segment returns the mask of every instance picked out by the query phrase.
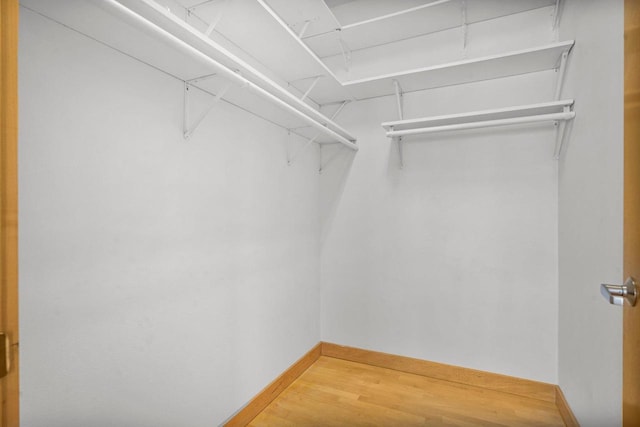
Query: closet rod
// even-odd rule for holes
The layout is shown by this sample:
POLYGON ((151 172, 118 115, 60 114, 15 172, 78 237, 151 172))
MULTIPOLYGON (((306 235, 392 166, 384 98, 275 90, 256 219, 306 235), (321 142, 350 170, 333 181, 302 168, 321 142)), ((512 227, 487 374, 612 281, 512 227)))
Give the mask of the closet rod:
POLYGON ((512 118, 473 122, 461 123, 421 128, 400 130, 391 130, 386 132, 386 137, 395 137, 420 134, 440 132, 460 130, 491 127, 520 124, 541 122, 546 121, 566 121, 575 118, 575 112, 570 111, 568 112, 556 113, 512 118))
POLYGON ((231 69, 215 60, 189 44, 167 31, 125 6, 114 0, 106 0, 110 5, 138 21, 169 40, 194 56, 203 60, 214 67, 221 72, 224 76, 237 83, 242 87, 253 90, 255 93, 283 108, 304 121, 324 134, 333 138, 338 142, 351 149, 357 152, 358 146, 321 123, 272 94, 266 90, 250 81, 231 69))

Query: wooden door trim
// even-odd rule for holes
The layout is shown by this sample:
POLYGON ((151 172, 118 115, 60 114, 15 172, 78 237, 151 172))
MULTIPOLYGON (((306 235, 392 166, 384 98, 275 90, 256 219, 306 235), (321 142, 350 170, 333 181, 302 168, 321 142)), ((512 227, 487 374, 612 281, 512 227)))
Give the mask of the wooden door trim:
MULTIPOLYGON (((640 3, 636 0, 625 0, 624 11, 624 119, 624 261, 622 282, 626 277, 634 276, 636 280, 640 279, 640 220, 638 216, 640 212, 640 173, 638 161, 640 157, 640 81, 638 77, 640 70, 640 3)), ((623 327, 623 371, 622 416, 624 426, 637 426, 640 421, 640 353, 640 306, 632 307, 625 304, 623 327)))
POLYGON ((0 0, 0 276, 2 285, 0 289, 0 328, 9 335, 11 346, 11 369, 8 375, 0 381, 0 387, 2 392, 1 421, 3 426, 13 427, 19 424, 18 332, 18 213, 17 154, 18 132, 18 39, 19 7, 18 0, 0 0))

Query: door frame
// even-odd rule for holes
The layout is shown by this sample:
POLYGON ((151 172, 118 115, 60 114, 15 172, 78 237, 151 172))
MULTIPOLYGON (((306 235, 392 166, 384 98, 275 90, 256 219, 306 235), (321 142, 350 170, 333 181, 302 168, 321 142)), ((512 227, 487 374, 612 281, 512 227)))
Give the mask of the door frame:
POLYGON ((0 279, 0 331, 5 332, 9 339, 8 353, 11 365, 8 375, 0 380, 1 406, 0 422, 2 427, 13 427, 19 425, 18 324, 18 178, 17 171, 18 161, 17 156, 18 134, 18 46, 19 4, 18 0, 0 0, 0 279))
MULTIPOLYGON (((640 159, 640 144, 638 138, 640 134, 640 86, 637 74, 640 70, 640 2, 636 0, 625 0, 624 9, 624 174, 624 272, 623 281, 628 277, 640 278, 640 217, 640 172, 637 164, 640 159)), ((623 318, 623 366, 622 417, 624 426, 637 426, 640 422, 640 303, 634 307, 625 304, 623 318)))

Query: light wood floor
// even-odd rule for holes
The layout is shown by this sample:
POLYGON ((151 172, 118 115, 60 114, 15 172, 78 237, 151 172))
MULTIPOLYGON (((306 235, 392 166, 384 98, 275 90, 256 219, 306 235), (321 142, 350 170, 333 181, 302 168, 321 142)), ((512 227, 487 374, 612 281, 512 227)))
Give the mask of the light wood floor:
POLYGON ((248 425, 253 426, 409 426, 417 425, 448 426, 565 426, 556 407, 553 403, 462 384, 440 380, 378 367, 322 356, 248 425))

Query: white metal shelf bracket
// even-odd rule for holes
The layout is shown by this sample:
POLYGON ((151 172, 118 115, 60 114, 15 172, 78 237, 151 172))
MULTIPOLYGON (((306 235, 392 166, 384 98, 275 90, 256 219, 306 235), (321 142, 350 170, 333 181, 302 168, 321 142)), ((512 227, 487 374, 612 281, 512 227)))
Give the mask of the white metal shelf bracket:
POLYGON ((559 26, 561 15, 562 14, 563 2, 562 0, 556 0, 555 6, 554 9, 552 16, 552 30, 557 30, 559 26))
MULTIPOLYGON (((184 87, 183 123, 183 137, 186 141, 191 137, 193 133, 218 102, 223 99, 224 96, 232 85, 229 81, 223 88, 216 93, 214 99, 211 103, 198 117, 190 126, 189 123, 188 111, 189 103, 189 94, 191 87, 195 87, 192 82, 205 79, 203 77, 186 81, 185 80, 184 87)), ((205 78, 212 77, 210 76, 205 76, 205 78)))
POLYGON ((468 40, 468 33, 467 10, 467 4, 466 0, 461 0, 461 24, 463 44, 463 51, 466 57, 466 51, 468 40))
MULTIPOLYGON (((208 38, 222 17, 226 8, 231 0, 222 0, 224 2, 220 9, 214 18, 211 24, 209 24, 207 29, 204 33, 208 38)), ((198 17, 198 19, 205 23, 206 23, 204 20, 195 14, 196 9, 209 4, 214 3, 221 1, 221 0, 204 0, 189 7, 185 8, 187 18, 193 16, 191 15, 198 17)))
POLYGON ((568 58, 568 50, 562 53, 559 67, 557 70, 558 74, 556 83, 556 87, 555 91, 554 100, 559 100, 560 98, 564 82, 564 79, 566 71, 566 65, 568 58))
POLYGON ((303 101, 308 97, 311 92, 315 87, 318 82, 323 76, 316 76, 308 88, 305 92, 301 97, 301 101, 303 101))
MULTIPOLYGON (((568 58, 568 50, 562 53, 559 67, 557 70, 558 74, 555 91, 554 100, 558 100, 560 99, 566 72, 566 66, 568 58)), ((566 128, 566 120, 561 121, 557 121, 554 123, 556 127, 556 142, 554 152, 554 159, 558 160, 562 150, 566 128)), ((571 111, 571 106, 565 106, 562 112, 567 113, 571 111)), ((557 0, 555 13, 556 13, 561 0, 557 0)))
MULTIPOLYGON (((291 166, 291 165, 295 159, 299 156, 301 152, 305 151, 320 135, 321 134, 316 134, 313 138, 307 139, 307 142, 290 156, 287 160, 287 165, 291 166)), ((291 130, 289 130, 288 132, 289 140, 291 135, 291 130)))
MULTIPOLYGON (((323 162, 322 152, 323 144, 319 144, 319 168, 318 173, 321 174, 324 168, 330 163, 339 155, 339 151, 335 153, 330 157, 323 162)), ((333 119, 337 117, 346 105, 352 101, 346 100, 339 105, 337 110, 332 114, 331 118, 333 119)), ((325 145, 335 145, 335 143, 330 144, 325 145)))
POLYGON ((334 151, 332 155, 328 156, 323 162, 323 146, 326 145, 336 145, 334 144, 319 144, 319 166, 318 173, 321 174, 325 170, 327 166, 340 156, 341 151, 339 150, 334 151))
MULTIPOLYGON (((318 169, 319 174, 321 174, 323 170, 323 168, 331 162, 331 160, 337 155, 335 155, 330 158, 324 164, 322 161, 322 148, 323 144, 319 144, 319 171, 318 169)), ((336 111, 332 114, 331 118, 333 119, 337 117, 341 112, 343 109, 350 101, 346 100, 345 99, 338 107, 336 111)))
POLYGON ((214 77, 218 75, 217 73, 212 73, 210 74, 209 74, 201 76, 191 79, 185 81, 185 83, 187 83, 191 85, 193 85, 197 83, 202 81, 207 80, 214 77))
MULTIPOLYGON (((394 79, 393 81, 394 85, 399 120, 404 120, 403 105, 403 92, 398 80, 394 79)), ((403 136, 399 136, 394 138, 398 148, 399 161, 399 165, 400 169, 404 169, 403 148, 403 136)))
POLYGON ((345 65, 345 70, 348 72, 350 69, 352 52, 348 46, 342 39, 340 31, 336 32, 338 38, 338 42, 340 46, 343 58, 345 65))
MULTIPOLYGON (((561 154, 564 142, 566 130, 566 126, 567 122, 568 121, 564 120, 555 122, 556 130, 556 142, 554 152, 554 159, 558 160, 561 154)), ((571 113, 571 107, 566 105, 563 109, 563 113, 571 113)))
POLYGON ((190 14, 196 9, 201 6, 212 3, 219 0, 205 0, 191 6, 187 8, 187 12, 190 14))
POLYGON ((402 89, 398 80, 394 79, 393 81, 396 100, 398 110, 398 114, 399 120, 403 120, 404 119, 403 108, 403 93, 402 89))
POLYGON ((223 4, 216 14, 214 18, 209 25, 205 32, 205 36, 210 37, 211 34, 222 18, 228 7, 231 2, 231 0, 224 0, 223 4))
POLYGON ((311 20, 306 20, 303 25, 301 29, 297 34, 300 39, 301 39, 305 36, 304 35, 308 29, 309 26, 311 22, 311 20))
MULTIPOLYGON (((295 152, 287 159, 287 165, 291 165, 294 160, 298 157, 300 153, 304 151, 321 136, 321 133, 317 133, 314 137, 308 139, 304 146, 301 147, 295 152)), ((343 101, 338 107, 338 109, 331 115, 331 120, 335 119, 340 113, 349 101, 343 101)), ((289 138, 293 129, 292 129, 289 129, 288 132, 289 138)), ((320 164, 320 172, 322 168, 320 164)))

